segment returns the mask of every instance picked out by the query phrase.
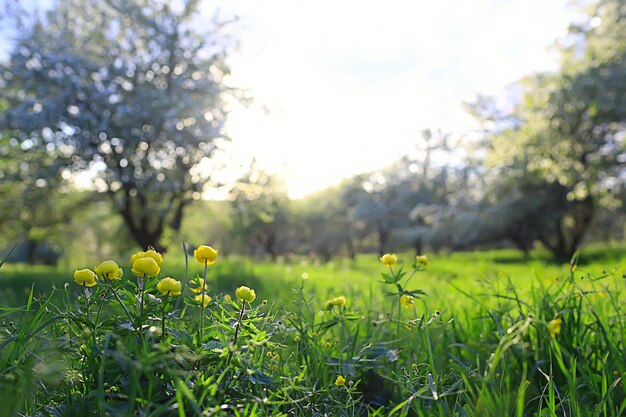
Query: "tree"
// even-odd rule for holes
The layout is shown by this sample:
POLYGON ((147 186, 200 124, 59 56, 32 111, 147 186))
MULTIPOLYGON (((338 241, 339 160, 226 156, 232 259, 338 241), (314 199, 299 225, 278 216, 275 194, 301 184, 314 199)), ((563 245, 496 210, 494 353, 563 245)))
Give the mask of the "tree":
MULTIPOLYGON (((209 34, 198 33, 198 1, 186 0, 176 11, 168 2, 107 0, 67 0, 59 3, 44 21, 36 23, 19 39, 8 63, 0 68, 0 105, 4 102, 7 110, 0 114, 0 128, 23 146, 39 148, 55 154, 61 168, 93 174, 95 190, 106 194, 125 223, 133 239, 142 247, 150 245, 160 248, 160 239, 167 226, 178 231, 187 205, 198 197, 209 180, 210 159, 224 133, 225 95, 236 92, 225 85, 224 76, 230 71, 224 61, 227 51, 226 38, 219 35, 225 22, 213 21, 209 34)), ((59 175, 59 170, 48 175, 59 175)))
POLYGON ((273 260, 285 249, 285 241, 288 236, 289 200, 283 183, 279 178, 255 167, 253 162, 248 172, 238 180, 230 192, 233 208, 233 221, 234 231, 239 237, 247 248, 248 253, 255 254, 258 247, 273 260))
MULTIPOLYGON (((511 113, 500 119, 490 144, 490 168, 495 176, 506 177, 530 184, 541 184, 558 189, 561 197, 552 199, 550 209, 541 214, 550 222, 540 222, 538 238, 557 258, 569 258, 579 246, 592 221, 596 207, 620 204, 615 197, 626 176, 626 140, 626 108, 623 101, 626 96, 626 19, 626 3, 622 0, 602 0, 594 7, 588 24, 572 28, 567 39, 569 45, 562 49, 562 63, 558 73, 545 73, 529 77, 521 82, 522 92, 520 101, 511 113)), ((526 199, 533 200, 544 187, 529 187, 521 186, 509 190, 526 189, 526 199)))

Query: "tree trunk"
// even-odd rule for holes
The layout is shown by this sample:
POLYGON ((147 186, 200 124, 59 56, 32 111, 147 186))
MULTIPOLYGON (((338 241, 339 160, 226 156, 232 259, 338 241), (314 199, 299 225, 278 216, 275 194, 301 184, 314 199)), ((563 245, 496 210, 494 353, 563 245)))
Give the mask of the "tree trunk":
POLYGON ((379 244, 378 250, 379 256, 382 256, 387 252, 385 251, 388 245, 388 242, 390 234, 389 231, 383 228, 379 228, 378 230, 379 244))
POLYGON ((423 255, 423 243, 421 238, 417 238, 419 239, 414 240, 413 246, 415 251, 416 256, 417 256, 423 255))
POLYGON ((29 239, 26 242, 26 261, 29 265, 33 265, 37 263, 36 254, 37 256, 37 251, 39 244, 39 242, 35 240, 29 239))

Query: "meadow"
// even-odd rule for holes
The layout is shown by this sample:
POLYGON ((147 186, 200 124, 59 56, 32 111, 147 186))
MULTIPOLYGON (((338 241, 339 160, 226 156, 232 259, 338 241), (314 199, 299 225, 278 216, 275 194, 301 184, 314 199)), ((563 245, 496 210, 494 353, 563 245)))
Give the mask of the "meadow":
POLYGON ((586 248, 569 263, 553 263, 547 253, 535 250, 528 261, 515 251, 505 250, 429 255, 427 260, 407 253, 381 260, 372 254, 324 263, 304 258, 281 259, 274 263, 218 254, 215 264, 205 265, 179 251, 165 253, 155 277, 143 272, 131 258, 115 260, 123 270, 96 268, 97 280, 75 278, 74 271, 91 267, 87 264, 61 268, 3 265, 0 270, 0 399, 0 416, 26 415, 31 416, 268 416, 617 416, 626 415, 626 358, 624 354, 626 246, 617 244, 586 248), (165 291, 161 279, 169 276, 183 284, 165 291), (206 276, 204 291, 200 279, 206 276))

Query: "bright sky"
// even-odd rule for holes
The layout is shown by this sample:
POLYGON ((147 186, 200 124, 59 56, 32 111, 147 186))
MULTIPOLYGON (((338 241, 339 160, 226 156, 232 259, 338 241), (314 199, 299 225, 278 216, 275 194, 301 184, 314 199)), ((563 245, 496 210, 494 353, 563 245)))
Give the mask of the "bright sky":
POLYGON ((564 35, 575 11, 567 7, 568 0, 219 0, 206 3, 208 9, 218 5, 241 16, 240 49, 230 60, 232 69, 231 84, 248 90, 255 102, 250 106, 233 108, 227 127, 232 140, 222 156, 229 168, 223 179, 233 179, 242 173, 254 156, 258 167, 284 176, 290 195, 297 198, 335 184, 349 176, 387 166, 414 150, 420 131, 426 128, 461 133, 473 127, 472 119, 463 112, 461 104, 478 94, 503 95, 509 84, 530 73, 556 68, 556 53, 550 48, 556 39, 564 35))
POLYGON ((371 0, 228 0, 227 4, 243 18, 244 26, 239 53, 231 59, 233 84, 248 89, 256 101, 252 107, 233 110, 227 127, 233 140, 228 150, 232 167, 255 156, 259 167, 284 175, 291 197, 299 197, 337 183, 342 179, 359 173, 387 166, 413 150, 420 131, 428 127, 451 132, 463 132, 472 127, 472 120, 461 110, 461 103, 478 94, 504 94, 507 85, 532 72, 555 69, 557 56, 551 45, 565 33, 574 11, 567 7, 568 0, 371 0))

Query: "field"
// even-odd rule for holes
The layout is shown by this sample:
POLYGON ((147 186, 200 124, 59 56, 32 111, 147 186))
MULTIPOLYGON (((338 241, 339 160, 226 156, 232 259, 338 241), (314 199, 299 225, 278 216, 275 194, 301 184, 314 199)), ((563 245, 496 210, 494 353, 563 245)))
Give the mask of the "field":
POLYGON ((190 256, 186 268, 183 254, 166 253, 159 278, 170 276, 183 282, 182 296, 158 290, 156 277, 137 281, 131 273, 130 260, 118 260, 125 273, 121 279, 99 279, 94 287, 82 287, 73 280, 74 271, 88 265, 57 268, 4 265, 0 271, 0 316, 0 416, 26 415, 247 416, 278 415, 293 416, 626 416, 626 359, 624 352, 626 246, 605 246, 587 248, 571 263, 553 264, 546 253, 536 251, 527 262, 514 250, 429 255, 429 262, 418 262, 411 254, 399 254, 397 263, 382 264, 375 255, 361 255, 355 260, 339 260, 324 264, 298 257, 273 263, 220 255, 214 265, 207 266, 205 292, 212 300, 205 305, 195 300, 204 294, 192 278, 204 276, 204 266, 190 256), (255 290, 255 297, 234 290, 243 284, 255 290))

